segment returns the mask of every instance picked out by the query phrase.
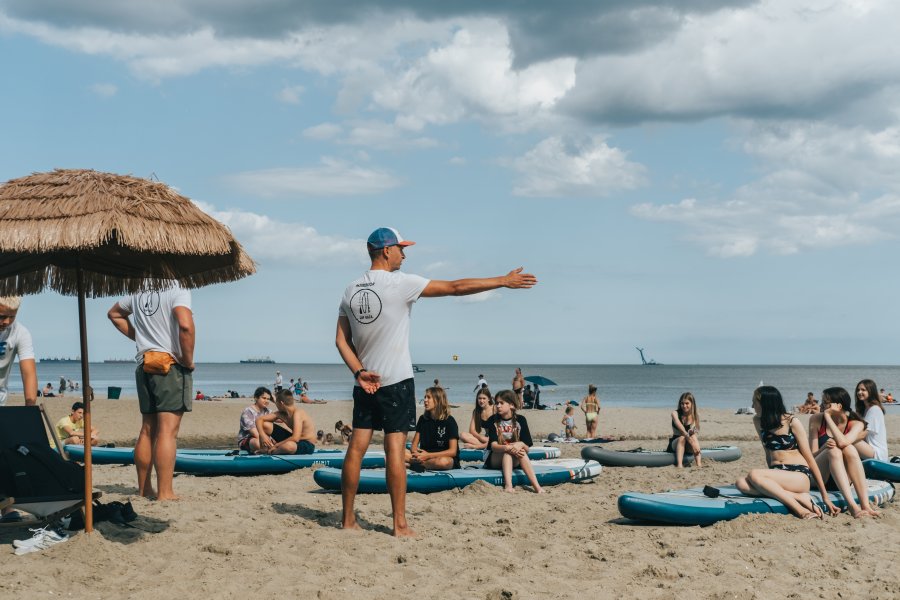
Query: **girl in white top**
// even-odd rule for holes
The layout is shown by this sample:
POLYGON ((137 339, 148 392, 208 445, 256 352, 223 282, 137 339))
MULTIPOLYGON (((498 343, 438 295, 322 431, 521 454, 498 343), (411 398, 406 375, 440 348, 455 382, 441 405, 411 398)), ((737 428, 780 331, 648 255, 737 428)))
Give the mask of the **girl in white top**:
POLYGON ((883 461, 889 460, 888 456, 887 437, 884 411, 875 382, 870 379, 864 379, 857 384, 855 393, 856 397, 856 412, 862 415, 867 424, 864 438, 857 440, 854 445, 862 459, 875 459, 883 461))

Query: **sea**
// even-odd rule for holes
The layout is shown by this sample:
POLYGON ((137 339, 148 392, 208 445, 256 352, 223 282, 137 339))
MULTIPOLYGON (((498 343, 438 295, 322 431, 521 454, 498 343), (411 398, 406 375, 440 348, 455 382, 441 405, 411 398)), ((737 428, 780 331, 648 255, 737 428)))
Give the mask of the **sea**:
MULTIPOLYGON (((761 384, 772 385, 780 390, 788 407, 804 402, 807 392, 813 392, 817 399, 823 389, 837 385, 852 390, 858 381, 865 378, 873 379, 879 387, 895 394, 900 390, 900 366, 706 365, 576 365, 562 364, 492 365, 452 364, 418 364, 415 379, 417 398, 437 379, 446 390, 451 404, 474 403, 474 391, 479 375, 484 375, 492 392, 510 388, 515 367, 521 367, 525 376, 541 376, 552 380, 556 385, 541 386, 541 402, 551 406, 571 400, 581 401, 589 384, 597 385, 603 406, 632 407, 670 407, 674 410, 680 395, 687 390, 693 393, 699 407, 734 409, 750 406, 753 389, 761 384)), ((258 386, 273 387, 276 371, 281 371, 286 386, 291 378, 301 378, 309 384, 309 397, 333 401, 351 400, 353 381, 352 376, 343 364, 308 364, 286 363, 264 364, 225 363, 198 363, 194 375, 194 388, 209 396, 225 395, 230 389, 249 397, 258 386)), ((98 398, 105 398, 110 387, 119 387, 123 395, 136 395, 133 363, 90 363, 90 381, 98 398)), ((37 362, 39 388, 50 382, 57 389, 60 376, 81 382, 80 362, 37 362)), ((22 391, 16 367, 10 377, 10 391, 22 391)))

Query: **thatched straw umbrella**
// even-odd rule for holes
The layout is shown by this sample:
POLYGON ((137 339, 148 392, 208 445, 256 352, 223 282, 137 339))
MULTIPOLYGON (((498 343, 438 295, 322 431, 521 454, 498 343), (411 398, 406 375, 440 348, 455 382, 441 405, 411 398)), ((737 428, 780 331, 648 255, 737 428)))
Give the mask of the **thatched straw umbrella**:
MULTIPOLYGON (((239 279, 255 272, 255 265, 226 227, 200 210, 188 199, 161 183, 138 178, 86 170, 58 170, 8 181, 0 186, 0 296, 35 294, 50 288, 62 294, 78 296, 85 427, 90 431, 90 386, 85 315, 85 298, 135 293, 147 286, 167 289, 175 280, 183 287, 192 288, 239 279)), ((85 448, 86 531, 91 531, 92 462, 89 443, 85 448)))

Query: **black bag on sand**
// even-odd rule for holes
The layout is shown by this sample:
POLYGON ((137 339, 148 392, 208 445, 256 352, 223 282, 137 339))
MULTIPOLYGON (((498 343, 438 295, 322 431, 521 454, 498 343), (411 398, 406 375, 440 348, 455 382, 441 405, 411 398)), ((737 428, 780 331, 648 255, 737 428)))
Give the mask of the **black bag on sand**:
POLYGON ((19 499, 60 496, 66 496, 84 493, 84 468, 79 464, 65 460, 45 443, 31 443, 27 442, 0 450, 0 492, 19 499))

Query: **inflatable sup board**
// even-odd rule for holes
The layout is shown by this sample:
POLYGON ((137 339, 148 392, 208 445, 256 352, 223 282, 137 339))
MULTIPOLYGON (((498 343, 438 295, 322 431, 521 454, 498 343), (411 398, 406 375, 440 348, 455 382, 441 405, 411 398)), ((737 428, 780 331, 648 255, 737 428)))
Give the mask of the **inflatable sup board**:
MULTIPOLYGON (((618 507, 622 516, 631 519, 681 525, 709 525, 719 521, 729 520, 745 514, 764 513, 790 514, 784 504, 771 498, 753 497, 743 495, 732 485, 717 488, 720 495, 716 497, 706 496, 702 488, 663 492, 654 494, 631 492, 621 495, 618 500, 618 507)), ((867 491, 870 501, 875 505, 881 505, 891 500, 894 495, 894 488, 890 483, 876 480, 867 480, 867 491)), ((829 498, 839 508, 846 508, 847 504, 843 496, 837 492, 829 492, 829 498)), ((810 494, 821 507, 821 495, 817 490, 810 494)))
MULTIPOLYGON (((653 451, 641 449, 629 450, 612 450, 594 446, 582 448, 581 455, 585 460, 594 460, 605 466, 637 466, 654 467, 671 466, 675 465, 675 454, 664 451, 653 451)), ((722 446, 718 447, 701 448, 703 460, 712 460, 724 462, 738 460, 741 456, 741 450, 734 446, 722 446)), ((693 455, 685 453, 683 461, 685 465, 693 463, 693 455)))
MULTIPOLYGON (((477 481, 483 481, 496 486, 503 486, 503 476, 499 469, 467 468, 440 471, 413 472, 407 469, 407 491, 412 492, 427 493, 444 491, 456 488, 462 488, 477 481)), ((602 468, 597 462, 574 459, 548 459, 532 465, 539 483, 543 486, 556 485, 572 481, 581 481, 593 478, 600 474, 602 468)), ((359 487, 359 493, 387 493, 385 469, 368 469, 361 471, 359 487)), ((315 471, 314 479, 318 485, 329 490, 341 490, 341 473, 339 469, 329 468, 322 468, 315 471)), ((528 485, 528 478, 521 469, 514 469, 513 474, 513 485, 528 485)))

